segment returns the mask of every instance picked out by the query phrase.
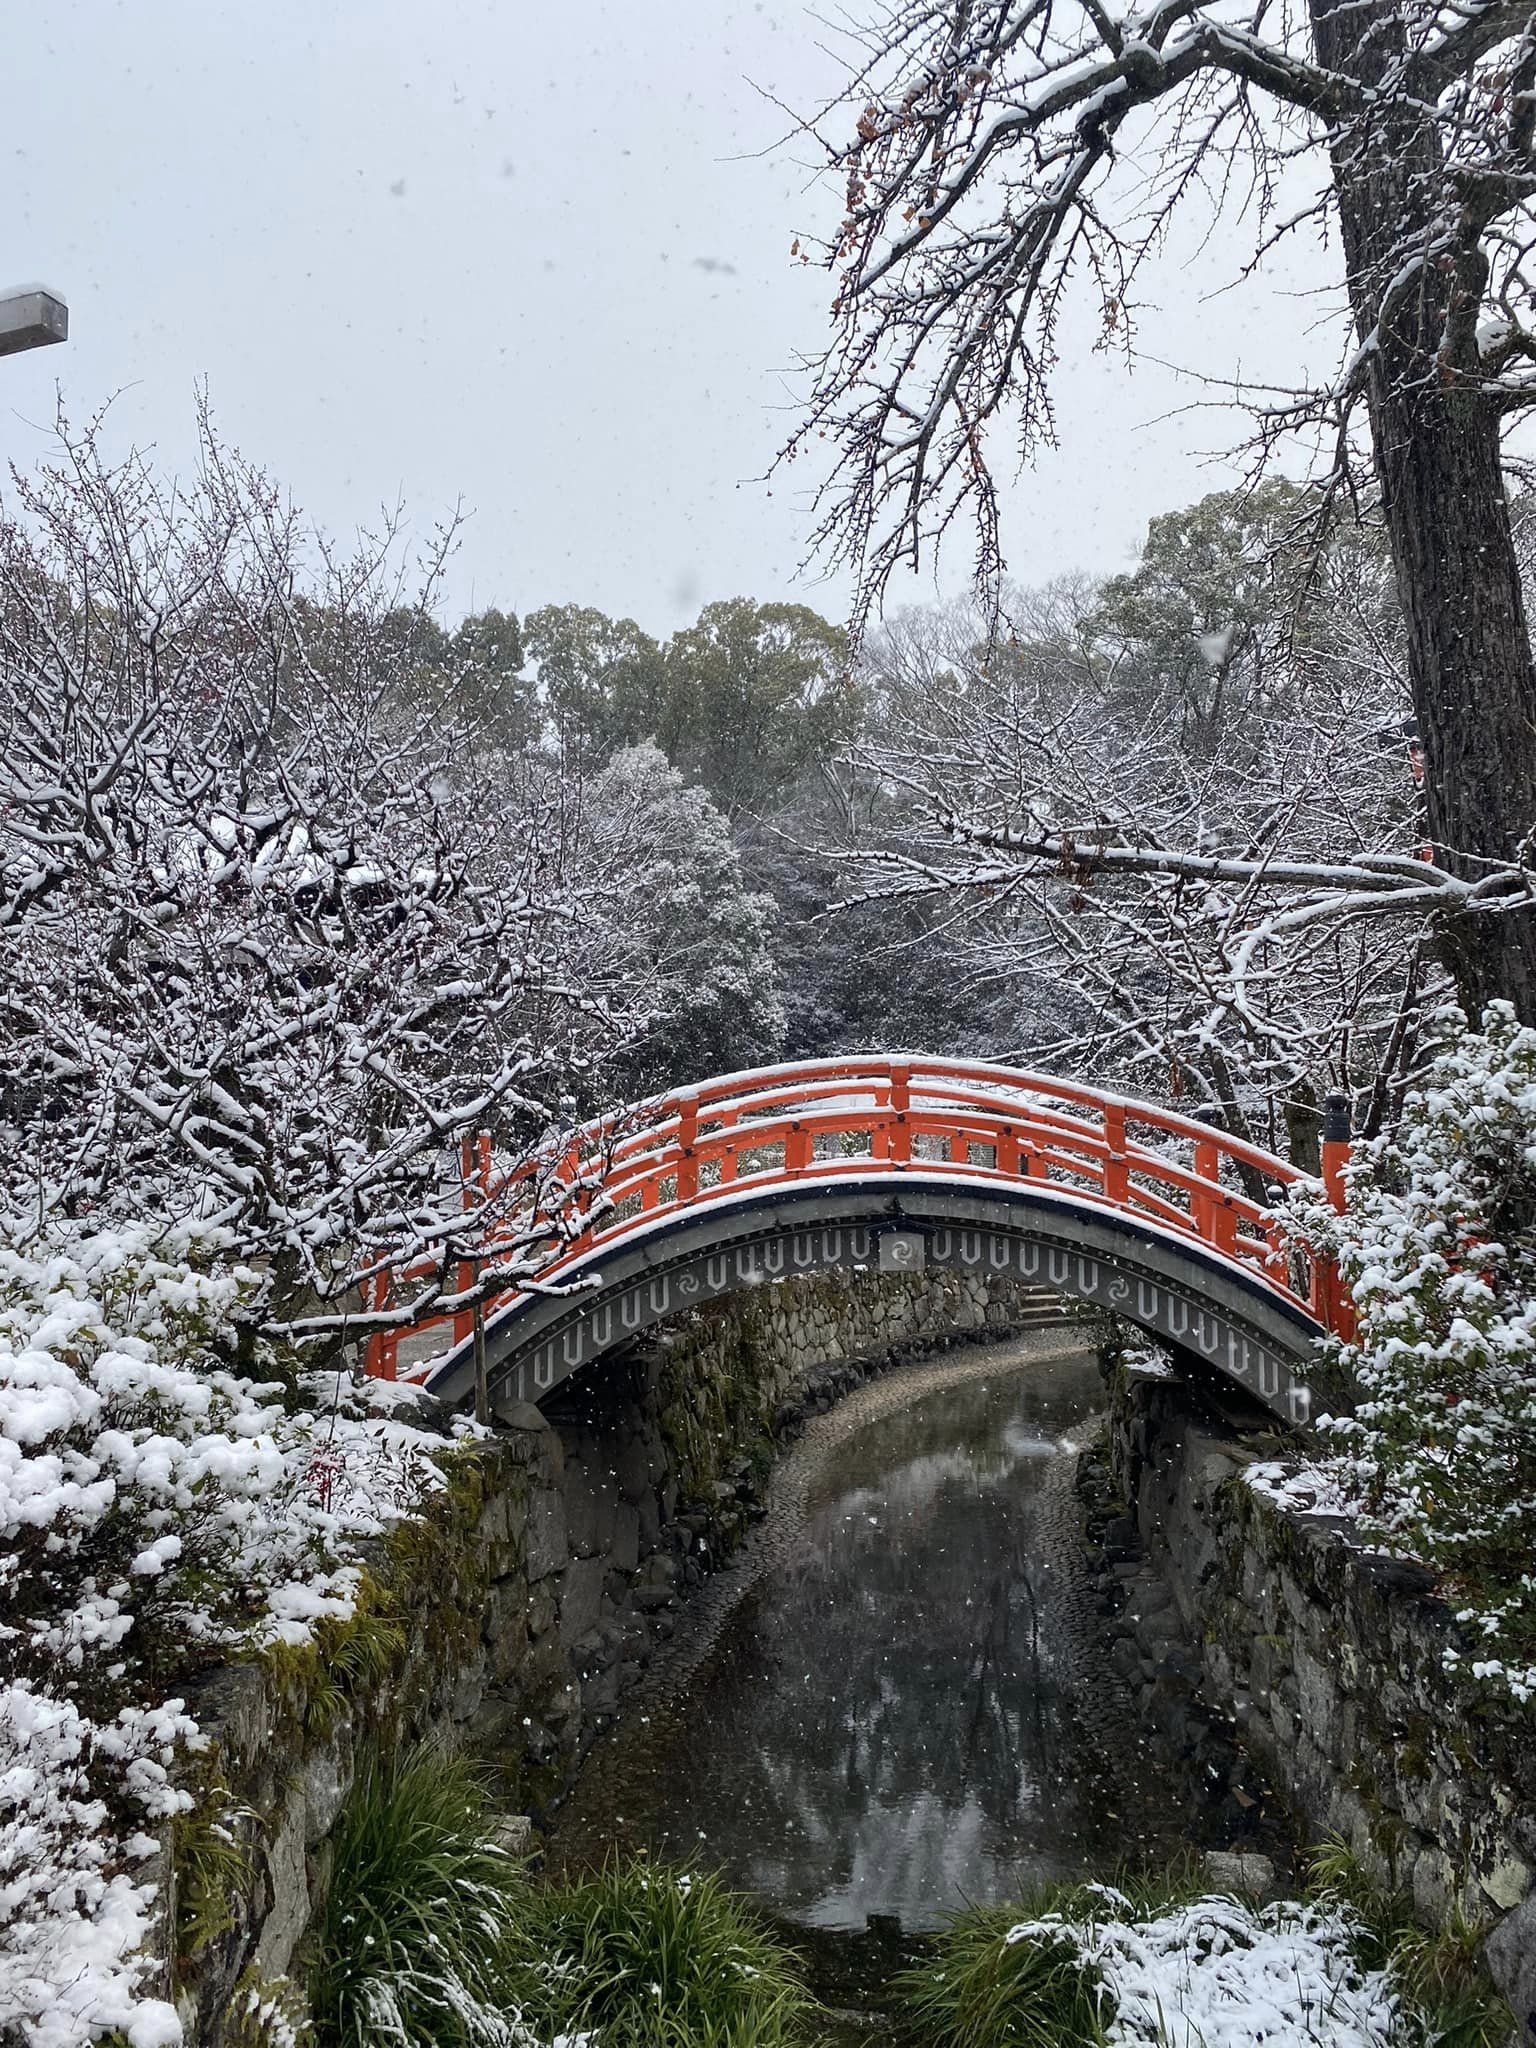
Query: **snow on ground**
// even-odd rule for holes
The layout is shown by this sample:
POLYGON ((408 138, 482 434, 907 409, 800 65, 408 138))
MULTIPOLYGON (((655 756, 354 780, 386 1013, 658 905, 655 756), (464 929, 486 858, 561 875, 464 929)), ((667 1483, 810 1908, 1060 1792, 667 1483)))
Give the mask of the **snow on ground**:
POLYGON ((412 1512, 443 1480, 444 1437, 412 1425, 416 1391, 312 1374, 292 1393, 227 1371, 234 1316, 256 1284, 211 1241, 58 1225, 40 1238, 0 1230, 0 1656, 8 1675, 0 1691, 0 2029, 16 2025, 32 2048, 73 2048, 120 2027, 132 2048, 168 2048, 182 2036, 172 2007, 145 1992, 142 1948, 153 1927, 158 1829, 192 1802, 174 1783, 174 1763, 200 1740, 181 1698, 161 1698, 142 1675, 149 1642, 247 1651, 308 1640, 318 1619, 350 1615, 361 1580, 355 1546, 412 1512))
POLYGON ((1205 1897, 1146 1920, 1135 1919, 1128 1901, 1111 1887, 1093 1887, 1105 1901, 1105 1918, 1072 1923, 1055 1914, 1014 1926, 1007 1942, 1066 1936, 1094 1968, 1116 2012, 1106 2036, 1107 2048, 1312 2048, 1392 2048, 1398 2029, 1398 2002, 1385 1973, 1363 1970, 1353 1956, 1356 1928, 1345 1909, 1287 1902, 1257 1908, 1226 1897, 1205 1897))

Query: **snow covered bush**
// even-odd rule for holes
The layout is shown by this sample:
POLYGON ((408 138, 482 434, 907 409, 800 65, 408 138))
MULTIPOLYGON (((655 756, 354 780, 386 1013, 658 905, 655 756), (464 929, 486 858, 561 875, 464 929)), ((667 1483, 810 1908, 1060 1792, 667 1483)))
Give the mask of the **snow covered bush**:
POLYGON ((43 1231, 0 1228, 0 1708, 0 2029, 16 2024, 34 2048, 71 2048, 117 2026, 135 2048, 159 2048, 180 2038, 172 2008, 142 1992, 157 1888, 151 1876, 164 1826, 192 1805, 172 1767, 200 1739, 177 1688, 216 1657, 308 1642, 318 1621, 351 1617, 363 1582, 355 1551, 445 1484, 442 1439, 375 1405, 412 1403, 408 1389, 353 1390, 332 1374, 253 1381, 230 1372, 236 1313, 260 1282, 230 1260, 220 1236, 84 1229, 60 1222, 43 1231))
POLYGON ((1493 1005, 1479 1033, 1454 1009, 1439 1013, 1440 1044, 1423 1083, 1408 1096, 1397 1130, 1358 1147, 1349 1172, 1347 1209, 1339 1216, 1317 1195, 1294 1196, 1292 1214, 1303 1242, 1338 1259, 1355 1306, 1357 1328, 1336 1355, 1358 1395, 1353 1413, 1321 1422, 1329 1455, 1304 1478, 1359 1517, 1363 1531, 1395 1554, 1419 1560, 1439 1574, 1462 1622, 1486 1645, 1470 1672, 1524 1702, 1536 1697, 1536 1570, 1530 1543, 1536 1516, 1536 1030, 1520 1025, 1508 1005, 1493 1005))

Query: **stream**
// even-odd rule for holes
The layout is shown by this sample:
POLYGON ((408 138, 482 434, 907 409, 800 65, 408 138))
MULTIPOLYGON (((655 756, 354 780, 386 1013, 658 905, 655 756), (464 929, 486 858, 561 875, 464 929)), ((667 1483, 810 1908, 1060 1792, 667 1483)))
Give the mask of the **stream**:
POLYGON ((816 1423, 780 1463, 766 1521, 743 1561, 710 1584, 701 1617, 681 1612, 677 1662, 659 1669, 591 1757, 548 1845, 555 1867, 597 1861, 613 1842, 718 1871, 794 1928, 839 1933, 929 1931, 960 1905, 1009 1899, 1038 1878, 1105 1872, 1129 1856, 1171 1857, 1185 1844, 1183 1815, 1127 1717, 1116 1715, 1114 1674, 1099 1667, 1085 1601, 1073 1470, 1103 1392, 1095 1360, 1054 1330, 907 1368, 870 1383, 816 1423))

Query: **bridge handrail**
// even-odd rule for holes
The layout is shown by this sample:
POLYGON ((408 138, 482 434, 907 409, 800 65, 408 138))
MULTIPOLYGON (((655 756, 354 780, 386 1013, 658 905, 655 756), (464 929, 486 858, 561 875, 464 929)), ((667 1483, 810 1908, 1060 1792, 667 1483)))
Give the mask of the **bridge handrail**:
POLYGON ((888 1055, 852 1056, 763 1067, 688 1086, 650 1098, 625 1111, 598 1117, 571 1135, 597 1134, 621 1124, 626 1118, 658 1113, 661 1119, 676 1115, 682 1104, 734 1100, 744 1103, 802 1099, 806 1081, 861 1079, 878 1083, 889 1080, 894 1069, 905 1069, 912 1080, 929 1077, 990 1084, 1003 1095, 1079 1103, 1100 1112, 1106 1107, 1120 1107, 1136 1119, 1192 1141, 1214 1141, 1226 1156, 1261 1171, 1273 1169, 1281 1180, 1306 1180, 1305 1172, 1254 1144, 1200 1119, 1044 1072, 927 1055, 894 1053, 888 1055))

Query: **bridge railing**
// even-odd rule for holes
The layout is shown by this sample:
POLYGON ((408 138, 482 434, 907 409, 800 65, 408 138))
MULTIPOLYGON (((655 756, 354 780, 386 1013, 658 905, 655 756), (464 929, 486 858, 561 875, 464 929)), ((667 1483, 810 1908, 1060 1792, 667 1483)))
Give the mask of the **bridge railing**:
MULTIPOLYGON (((486 1140, 465 1163, 482 1201, 502 1215, 487 1231, 482 1257, 548 1232, 549 1255, 537 1274, 542 1289, 594 1249, 680 1213, 775 1188, 917 1172, 965 1183, 1045 1187, 1192 1239, 1251 1272, 1327 1329, 1344 1328, 1349 1309, 1332 1268, 1297 1253, 1283 1241, 1277 1214, 1248 1187, 1278 1188, 1305 1177, 1274 1155, 1194 1119, 1047 1075, 916 1055, 890 1058, 858 1056, 758 1070, 683 1089, 582 1127, 509 1175, 496 1174, 486 1140)), ((444 1348, 469 1336, 471 1315, 425 1318, 416 1331, 441 1334, 444 1348)), ((371 1340, 368 1369, 393 1376, 397 1345, 392 1333, 371 1340)), ((1338 1156, 1324 1160, 1331 1186, 1337 1181, 1338 1156)))

